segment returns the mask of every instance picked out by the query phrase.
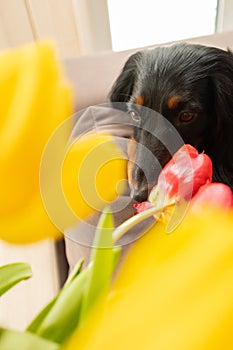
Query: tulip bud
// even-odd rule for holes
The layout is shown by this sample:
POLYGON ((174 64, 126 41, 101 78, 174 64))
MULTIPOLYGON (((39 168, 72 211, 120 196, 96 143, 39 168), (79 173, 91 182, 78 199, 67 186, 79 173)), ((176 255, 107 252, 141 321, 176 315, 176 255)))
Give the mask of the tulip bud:
POLYGON ((199 154, 197 150, 190 145, 184 145, 175 153, 173 157, 162 170, 159 176, 157 185, 153 188, 149 197, 149 201, 153 203, 161 201, 161 197, 165 198, 165 205, 175 200, 176 201, 182 199, 188 200, 193 197, 200 187, 205 184, 211 182, 212 176, 212 163, 209 157, 203 153, 199 154))
POLYGON ((195 211, 199 210, 202 206, 206 204, 210 204, 214 206, 225 208, 232 208, 233 206, 233 194, 230 188, 226 185, 222 183, 209 183, 201 187, 193 198, 191 202, 191 211, 195 211))

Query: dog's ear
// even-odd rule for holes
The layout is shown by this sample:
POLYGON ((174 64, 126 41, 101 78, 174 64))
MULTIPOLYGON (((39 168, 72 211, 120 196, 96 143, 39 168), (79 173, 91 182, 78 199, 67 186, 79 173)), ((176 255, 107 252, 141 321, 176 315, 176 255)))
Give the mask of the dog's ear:
POLYGON ((214 98, 213 105, 213 110, 215 121, 211 130, 211 138, 210 155, 213 160, 214 170, 214 180, 223 182, 231 186, 233 191, 233 54, 230 50, 226 51, 216 49, 215 54, 212 60, 211 76, 214 98))
POLYGON ((134 86, 135 83, 138 75, 139 69, 139 65, 141 58, 142 52, 138 52, 129 57, 129 58, 125 64, 122 70, 122 71, 115 82, 111 90, 109 95, 111 103, 112 102, 128 102, 132 94, 134 86))

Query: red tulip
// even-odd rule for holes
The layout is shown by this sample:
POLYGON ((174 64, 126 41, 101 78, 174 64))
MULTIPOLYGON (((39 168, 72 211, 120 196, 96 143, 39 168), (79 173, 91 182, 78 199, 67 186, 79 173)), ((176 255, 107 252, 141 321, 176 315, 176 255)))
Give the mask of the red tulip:
POLYGON ((166 197, 165 202, 166 204, 174 200, 186 199, 187 200, 193 197, 200 187, 205 184, 211 182, 212 176, 212 163, 209 157, 203 153, 199 154, 197 150, 190 145, 184 145, 178 150, 162 170, 159 176, 157 185, 152 190, 148 200, 153 203, 162 197, 160 196, 166 197))
POLYGON ((216 183, 211 183, 212 177, 212 163, 209 157, 203 153, 199 154, 197 150, 190 145, 184 145, 175 153, 173 157, 162 170, 159 176, 157 185, 152 190, 147 201, 134 205, 136 209, 136 217, 130 219, 118 227, 114 237, 115 241, 136 224, 145 219, 153 215, 157 220, 161 219, 168 224, 167 232, 171 232, 183 218, 187 207, 188 201, 192 198, 191 205, 192 210, 200 209, 200 204, 207 203, 215 203, 228 208, 233 207, 233 195, 230 188, 224 184, 216 183), (177 209, 175 204, 182 204, 177 206, 177 209))
POLYGON ((209 157, 203 153, 199 154, 197 150, 190 145, 184 145, 177 151, 169 162, 165 166, 162 170, 159 176, 157 185, 152 190, 149 196, 149 201, 134 205, 138 213, 150 208, 150 204, 161 206, 166 206, 173 202, 175 203, 181 199, 189 200, 196 194, 200 187, 211 182, 212 176, 212 163, 209 157))
POLYGON ((193 198, 191 202, 191 211, 195 211, 199 210, 202 205, 209 204, 219 207, 228 208, 232 208, 233 206, 233 194, 231 190, 227 185, 220 183, 210 183, 201 187, 193 198))

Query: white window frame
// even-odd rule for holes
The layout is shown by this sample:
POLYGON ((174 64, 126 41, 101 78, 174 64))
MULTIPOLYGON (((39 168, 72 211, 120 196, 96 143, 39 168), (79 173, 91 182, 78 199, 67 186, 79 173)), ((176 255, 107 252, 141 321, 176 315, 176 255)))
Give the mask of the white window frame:
POLYGON ((233 1, 231 0, 218 0, 218 12, 216 22, 216 32, 231 31, 233 30, 233 1))

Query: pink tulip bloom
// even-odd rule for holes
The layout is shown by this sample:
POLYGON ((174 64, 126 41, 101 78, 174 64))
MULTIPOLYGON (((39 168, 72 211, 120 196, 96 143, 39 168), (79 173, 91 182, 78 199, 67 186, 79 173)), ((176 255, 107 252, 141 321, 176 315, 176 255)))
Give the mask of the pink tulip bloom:
POLYGON ((233 206, 233 194, 229 186, 226 185, 222 183, 208 183, 200 188, 196 194, 193 198, 191 202, 191 210, 193 211, 197 211, 201 207, 206 204, 210 204, 214 206, 225 208, 232 208, 233 206))

